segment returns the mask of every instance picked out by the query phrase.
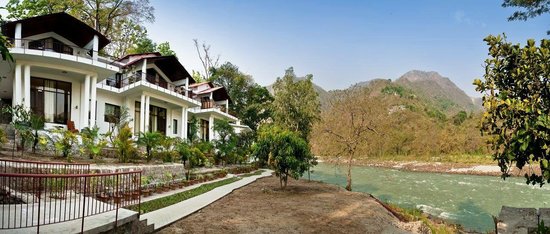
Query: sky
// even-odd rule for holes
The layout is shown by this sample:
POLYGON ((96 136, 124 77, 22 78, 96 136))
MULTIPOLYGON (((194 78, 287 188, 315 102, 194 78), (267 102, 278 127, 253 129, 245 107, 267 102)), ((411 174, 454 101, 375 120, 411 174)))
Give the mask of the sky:
MULTIPOLYGON (((313 74, 314 82, 327 90, 342 89, 359 82, 379 78, 395 80, 409 70, 435 71, 450 79, 471 96, 478 96, 472 84, 473 79, 482 77, 484 60, 488 57, 486 44, 482 39, 490 34, 506 33, 509 42, 525 44, 528 38, 540 39, 547 38, 546 31, 550 29, 550 14, 524 21, 509 22, 506 18, 517 9, 501 7, 502 0, 423 0, 419 1, 401 0, 375 1, 271 0, 243 0, 239 1, 229 0, 180 1, 150 0, 155 9, 155 22, 146 24, 150 38, 159 43, 168 41, 183 65, 190 71, 203 71, 193 43, 193 38, 211 45, 211 53, 220 56, 220 63, 227 61, 239 66, 240 70, 250 75, 261 85, 269 85, 282 76, 287 68, 293 67, 298 76, 313 74)), ((0 0, 0 5, 4 5, 7 0, 0 0)))

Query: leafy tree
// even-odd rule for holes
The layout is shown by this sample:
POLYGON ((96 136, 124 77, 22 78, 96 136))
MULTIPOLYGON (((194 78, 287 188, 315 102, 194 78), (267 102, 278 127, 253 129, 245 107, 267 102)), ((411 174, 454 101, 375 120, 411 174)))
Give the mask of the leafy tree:
POLYGON ((156 46, 156 50, 162 54, 164 56, 168 56, 172 55, 177 57, 176 53, 171 48, 169 42, 165 42, 161 43, 156 46))
POLYGON ((215 140, 214 143, 215 148, 218 150, 216 154, 217 163, 221 162, 225 164, 229 162, 234 162, 235 153, 237 141, 233 127, 229 123, 228 121, 222 120, 216 120, 214 124, 213 130, 218 133, 219 139, 215 140))
POLYGON ((310 163, 309 163, 313 157, 309 149, 308 143, 297 133, 286 130, 281 131, 270 132, 259 140, 254 146, 254 154, 257 157, 264 157, 268 155, 268 160, 269 164, 279 178, 281 188, 286 188, 289 177, 296 179, 298 179, 308 170, 310 163))
POLYGON ((380 121, 388 118, 387 114, 387 110, 378 108, 374 105, 366 105, 373 101, 373 98, 362 99, 357 97, 363 96, 363 92, 368 92, 367 88, 340 93, 330 104, 330 112, 324 112, 322 120, 325 127, 324 131, 337 145, 335 155, 339 157, 344 156, 347 161, 347 179, 346 190, 352 191, 352 176, 351 171, 354 160, 357 156, 357 152, 360 147, 366 143, 369 139, 374 137, 373 134, 378 134, 376 128, 380 121))
POLYGON ((8 46, 9 44, 8 40, 0 33, 0 53, 1 59, 5 61, 9 61, 13 62, 14 60, 12 56, 9 52, 8 46))
POLYGON ((211 79, 214 84, 225 87, 233 103, 229 107, 229 112, 242 120, 245 125, 256 131, 260 123, 268 120, 271 116, 271 108, 270 108, 273 98, 267 89, 255 83, 251 76, 241 72, 237 66, 230 63, 231 62, 226 62, 217 68, 213 68, 211 79))
POLYGON ((127 50, 127 54, 134 54, 151 53, 155 52, 157 47, 156 43, 155 43, 149 38, 145 36, 146 37, 139 38, 134 45, 127 50))
POLYGON ((483 115, 481 128, 482 132, 491 136, 489 143, 493 151, 493 155, 501 169, 503 178, 508 177, 512 164, 521 169, 525 166, 529 165, 529 172, 525 174, 527 183, 543 185, 550 182, 550 77, 550 40, 541 40, 539 47, 531 38, 524 47, 517 44, 508 43, 505 37, 499 36, 489 36, 484 39, 489 46, 489 57, 485 62, 486 71, 483 80, 475 79, 476 90, 483 94, 483 104, 486 111, 483 115), (532 169, 532 165, 540 165, 541 173, 535 173, 532 169))
MULTIPOLYGON (((516 20, 522 20, 524 21, 530 18, 533 18, 549 12, 550 12, 550 0, 504 0, 502 6, 507 7, 524 8, 526 11, 516 11, 507 19, 511 21, 516 20)), ((550 30, 546 33, 550 35, 550 30)))
POLYGON ((292 67, 287 69, 283 78, 278 78, 273 87, 274 89, 275 97, 273 103, 273 116, 275 121, 278 125, 299 133, 302 138, 308 139, 314 122, 319 120, 320 108, 320 104, 318 96, 313 87, 312 79, 312 75, 307 75, 305 79, 298 80, 294 72, 292 67))
POLYGON ((206 159, 204 155, 200 150, 199 148, 195 147, 184 141, 181 141, 176 144, 176 151, 177 151, 184 166, 184 168, 187 168, 186 179, 189 180, 191 171, 194 167, 200 165, 203 161, 207 160, 206 159))
POLYGON ((140 132, 137 142, 137 144, 145 147, 146 149, 146 155, 147 161, 150 161, 153 157, 153 152, 159 145, 163 136, 162 135, 161 133, 157 132, 142 132, 141 134, 140 132))
POLYGON ((20 141, 18 146, 22 149, 21 156, 25 150, 25 146, 32 141, 33 136, 31 126, 31 120, 32 112, 20 104, 15 106, 7 106, 2 109, 2 112, 9 114, 12 118, 11 123, 15 130, 14 139, 14 148, 12 153, 12 157, 15 151, 16 137, 19 136, 20 141))

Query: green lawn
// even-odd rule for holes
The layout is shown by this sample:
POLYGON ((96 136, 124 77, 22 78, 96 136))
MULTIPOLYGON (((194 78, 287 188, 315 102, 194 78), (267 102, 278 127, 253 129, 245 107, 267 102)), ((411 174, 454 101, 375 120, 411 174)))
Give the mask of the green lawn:
MULTIPOLYGON (((218 187, 232 183, 241 179, 242 178, 233 177, 212 183, 202 185, 196 188, 179 193, 157 199, 141 203, 141 214, 146 213, 166 207, 180 202, 188 199, 202 194, 212 190, 217 187, 218 187)), ((133 205, 128 207, 128 209, 138 212, 139 207, 137 205, 133 205)))

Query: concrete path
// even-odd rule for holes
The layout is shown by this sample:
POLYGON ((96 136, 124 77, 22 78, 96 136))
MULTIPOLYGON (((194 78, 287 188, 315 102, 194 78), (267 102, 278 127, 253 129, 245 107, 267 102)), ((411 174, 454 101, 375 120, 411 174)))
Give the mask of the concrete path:
POLYGON ((264 171, 262 174, 243 178, 240 180, 214 189, 201 195, 194 197, 173 205, 141 215, 140 220, 147 220, 147 225, 153 224, 156 231, 191 214, 205 207, 230 193, 234 190, 249 184, 260 178, 270 176, 273 171, 263 169, 264 171))

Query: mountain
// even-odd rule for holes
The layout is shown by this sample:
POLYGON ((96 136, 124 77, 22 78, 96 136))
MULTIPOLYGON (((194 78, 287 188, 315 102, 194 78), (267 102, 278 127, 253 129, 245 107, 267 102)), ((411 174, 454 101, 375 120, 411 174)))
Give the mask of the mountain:
MULTIPOLYGON (((367 87, 372 91, 372 95, 380 95, 384 90, 388 91, 387 87, 400 90, 401 94, 411 95, 426 103, 426 105, 432 107, 437 110, 448 115, 453 115, 460 111, 475 112, 482 110, 481 99, 469 97, 466 93, 453 83, 449 78, 441 76, 439 73, 432 71, 411 70, 395 80, 379 78, 366 81, 359 82, 349 87, 351 89, 367 87)), ((328 100, 337 93, 346 91, 348 89, 340 90, 333 90, 327 91, 314 83, 314 90, 318 93, 322 107, 327 107, 328 100)), ((269 92, 273 94, 273 84, 266 86, 269 92)), ((299 77, 298 80, 304 79, 303 77, 299 77)))
POLYGON ((413 70, 406 73, 399 78, 394 83, 410 89, 421 99, 425 100, 438 109, 446 113, 455 113, 462 110, 469 111, 477 111, 481 109, 478 103, 477 103, 462 90, 453 83, 449 78, 441 76, 439 73, 432 71, 429 72, 416 70, 413 70))

